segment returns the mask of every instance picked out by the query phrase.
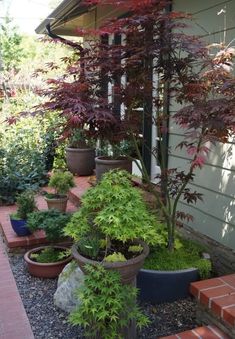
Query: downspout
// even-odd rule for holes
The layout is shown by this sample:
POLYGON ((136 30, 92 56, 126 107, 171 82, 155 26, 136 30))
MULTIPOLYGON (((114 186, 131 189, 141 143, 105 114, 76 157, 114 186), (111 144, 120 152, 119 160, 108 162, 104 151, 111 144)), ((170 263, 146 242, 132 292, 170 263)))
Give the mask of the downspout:
POLYGON ((51 27, 49 22, 46 26, 46 31, 49 37, 50 37, 55 40, 56 39, 63 43, 72 47, 79 50, 80 54, 81 53, 85 50, 84 49, 81 45, 67 39, 61 37, 51 31, 51 27))
POLYGON ((80 57, 81 71, 81 75, 80 80, 84 79, 85 77, 85 73, 84 54, 84 49, 81 44, 76 43, 72 41, 61 37, 51 31, 51 27, 49 22, 46 26, 46 31, 49 37, 50 37, 55 40, 59 40, 60 42, 73 48, 79 51, 80 57))

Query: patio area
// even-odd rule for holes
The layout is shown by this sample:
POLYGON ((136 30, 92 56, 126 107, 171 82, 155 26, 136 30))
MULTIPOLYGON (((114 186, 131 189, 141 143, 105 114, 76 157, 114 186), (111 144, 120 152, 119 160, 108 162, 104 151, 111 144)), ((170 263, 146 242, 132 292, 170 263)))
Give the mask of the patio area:
MULTIPOLYGON (((0 223, 4 242, 1 240, 0 263, 1 279, 1 297, 0 320, 1 328, 0 339, 25 339, 36 338, 44 339, 46 334, 43 330, 41 335, 35 331, 34 335, 29 321, 31 318, 34 330, 39 330, 32 319, 32 307, 35 307, 36 314, 38 314, 37 303, 47 302, 52 316, 55 312, 47 295, 44 300, 43 294, 35 294, 36 283, 32 284, 33 288, 30 292, 29 276, 22 262, 22 255, 17 253, 25 252, 26 248, 39 244, 48 243, 43 232, 34 234, 28 237, 17 237, 11 227, 9 219, 9 212, 15 211, 15 206, 9 207, 0 207, 0 223), (25 286, 27 289, 20 298, 22 292, 22 276, 19 280, 20 286, 19 292, 13 275, 17 275, 21 271, 20 276, 26 275, 25 286), (25 302, 30 304, 26 308, 30 313, 29 320, 21 299, 25 302), (27 296, 33 293, 28 302, 27 301, 27 296), (8 251, 9 251, 11 267, 9 263, 8 251), (14 317, 14 326, 12 326, 12 320, 14 317)), ((190 319, 184 324, 180 323, 187 307, 192 307, 192 309, 188 308, 188 312, 185 319, 186 320, 193 308, 197 309, 204 312, 201 318, 202 323, 206 322, 210 325, 195 327, 187 331, 180 331, 175 328, 175 334, 165 337, 170 339, 177 338, 187 339, 200 337, 204 339, 213 339, 220 338, 222 339, 233 338, 233 333, 235 326, 235 309, 234 305, 235 297, 235 274, 193 283, 191 286, 191 294, 198 302, 198 306, 189 306, 191 302, 184 300, 172 304, 172 309, 170 304, 162 305, 145 305, 148 314, 153 322, 149 329, 143 330, 138 338, 163 338, 158 332, 169 331, 168 326, 173 321, 171 326, 176 326, 176 322, 171 319, 174 313, 180 328, 189 326, 190 319), (223 329, 225 326, 226 332, 222 332, 218 323, 223 329), (207 313, 213 317, 208 319, 205 314, 207 313), (164 330, 163 322, 166 323, 166 329, 164 330), (154 329, 154 326, 159 327, 159 330, 154 329)), ((80 202, 81 197, 90 186, 90 177, 76 177, 76 187, 72 188, 69 195, 74 203, 78 206, 80 202)), ((65 338, 63 339, 82 338, 82 334, 77 333, 78 329, 65 326, 67 333, 66 337, 60 324, 54 335, 51 335, 46 338, 65 338)), ((56 281, 54 280, 42 283, 45 289, 48 284, 48 288, 52 290, 56 288, 56 281)), ((58 317, 59 322, 66 320, 66 314, 57 310, 54 317, 58 317)), ((39 196, 36 201, 40 209, 46 209, 45 201, 39 196)), ((68 206, 68 212, 73 212, 78 209, 71 201, 68 206)), ((49 316, 54 327, 55 325, 54 320, 49 316)), ((42 307, 46 313, 47 306, 42 307)))

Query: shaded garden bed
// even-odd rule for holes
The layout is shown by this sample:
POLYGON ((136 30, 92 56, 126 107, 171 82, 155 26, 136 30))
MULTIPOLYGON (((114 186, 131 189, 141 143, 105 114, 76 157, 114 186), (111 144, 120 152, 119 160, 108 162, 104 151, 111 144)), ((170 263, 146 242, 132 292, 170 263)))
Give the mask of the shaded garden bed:
MULTIPOLYGON (((78 339, 83 338, 82 330, 77 327, 73 327, 67 323, 67 314, 54 306, 53 299, 53 295, 56 289, 57 283, 57 279, 40 279, 32 277, 27 272, 22 255, 10 255, 10 262, 17 285, 35 337, 35 339, 55 339, 59 338, 68 339, 78 339)), ((145 313, 149 316, 151 323, 147 328, 143 329, 139 335, 140 339, 146 338, 151 339, 176 333, 196 327, 195 314, 196 303, 189 298, 177 302, 158 305, 153 305, 146 303, 142 305, 145 313)))

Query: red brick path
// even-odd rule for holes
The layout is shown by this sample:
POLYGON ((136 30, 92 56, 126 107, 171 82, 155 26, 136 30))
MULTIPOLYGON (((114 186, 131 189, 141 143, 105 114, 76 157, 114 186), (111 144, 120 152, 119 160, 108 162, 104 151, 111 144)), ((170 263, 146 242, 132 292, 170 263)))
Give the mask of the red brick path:
POLYGON ((199 327, 192 330, 183 332, 173 335, 165 337, 163 338, 166 339, 229 339, 229 338, 226 334, 222 333, 219 329, 214 326, 202 326, 204 327, 199 327))
MULTIPOLYGON (((4 245, 0 238, 0 339, 33 339, 34 337, 25 311, 11 270, 7 255, 4 250, 4 245)), ((3 237, 9 249, 13 249, 17 247, 26 247, 41 244, 47 242, 43 231, 38 231, 29 236, 22 237, 18 237, 13 230, 10 223, 9 214, 16 212, 16 206, 0 206, 0 230, 2 231, 3 237)), ((76 206, 69 201, 68 204, 67 211, 75 211, 82 195, 91 185, 88 183, 89 177, 75 178, 76 183, 76 187, 71 190, 70 194, 76 206)), ((47 209, 46 203, 43 197, 39 196, 37 199, 37 205, 39 209, 47 209)))
POLYGON ((32 330, 19 294, 17 288, 8 260, 7 255, 4 250, 3 244, 0 238, 0 339, 33 339, 34 337, 32 330))

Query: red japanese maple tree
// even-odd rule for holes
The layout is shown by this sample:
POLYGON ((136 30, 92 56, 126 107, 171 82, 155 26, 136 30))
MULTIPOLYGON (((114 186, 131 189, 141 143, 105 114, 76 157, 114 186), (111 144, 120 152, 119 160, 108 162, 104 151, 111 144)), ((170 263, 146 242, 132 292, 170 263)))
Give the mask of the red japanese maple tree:
POLYGON ((44 104, 43 109, 56 110, 66 118, 65 131, 79 127, 89 126, 86 130, 88 134, 96 138, 106 139, 113 143, 125 139, 132 140, 141 161, 141 169, 149 190, 154 194, 165 218, 168 235, 168 249, 174 250, 175 228, 178 220, 191 219, 189 214, 178 211, 178 201, 183 198, 188 204, 195 203, 202 198, 201 194, 191 189, 188 184, 194 180, 195 170, 203 166, 210 151, 210 145, 219 142, 227 142, 230 137, 234 136, 235 128, 235 80, 231 70, 231 63, 235 53, 233 48, 222 47, 217 55, 211 56, 208 52, 208 48, 199 37, 185 34, 191 16, 170 10, 170 1, 144 0, 87 0, 83 2, 88 6, 109 4, 126 14, 118 18, 111 18, 95 30, 79 30, 78 34, 83 36, 91 47, 75 50, 79 57, 76 61, 65 60, 68 64, 65 76, 59 80, 48 81, 50 86, 42 93, 50 99, 44 104), (140 154, 138 145, 140 118, 143 119, 136 110, 143 106, 145 119, 156 126, 159 139, 159 148, 154 147, 148 151, 160 159, 161 173, 159 177, 160 193, 154 189, 140 154), (180 171, 175 168, 169 169, 167 163, 167 155, 169 151, 167 143, 168 128, 170 119, 183 129, 185 137, 176 147, 185 150, 189 157, 189 167, 184 171, 180 171), (175 101, 183 107, 171 117, 169 107, 175 101), (105 38, 110 34, 115 34, 120 39, 110 46, 105 38), (112 84, 115 102, 108 100, 107 83, 112 84), (124 114, 115 114, 115 104, 124 106, 124 114))

